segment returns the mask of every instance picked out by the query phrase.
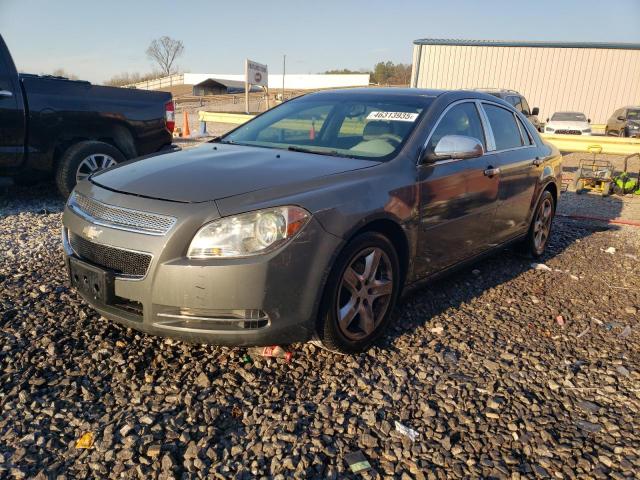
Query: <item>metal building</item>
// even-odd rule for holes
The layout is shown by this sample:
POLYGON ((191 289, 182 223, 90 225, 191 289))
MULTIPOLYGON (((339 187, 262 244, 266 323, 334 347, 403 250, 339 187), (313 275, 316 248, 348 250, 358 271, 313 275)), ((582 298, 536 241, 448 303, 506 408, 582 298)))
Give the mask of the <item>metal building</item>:
POLYGON ((412 80, 412 87, 459 89, 484 88, 500 88, 516 90, 525 96, 531 107, 540 107, 539 118, 543 121, 557 111, 582 111, 596 124, 604 124, 615 109, 628 105, 640 105, 640 44, 610 43, 526 42, 432 39, 419 39, 414 42, 412 80))

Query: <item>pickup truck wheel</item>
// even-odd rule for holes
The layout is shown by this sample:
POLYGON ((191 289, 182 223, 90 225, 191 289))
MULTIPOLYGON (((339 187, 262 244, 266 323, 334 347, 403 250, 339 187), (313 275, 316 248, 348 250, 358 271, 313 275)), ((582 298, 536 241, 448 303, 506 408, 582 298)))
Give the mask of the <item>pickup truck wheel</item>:
POLYGON ((96 141, 84 141, 76 144, 70 147, 61 157, 56 174, 56 179, 58 190, 64 197, 68 196, 75 186, 77 182, 88 177, 89 175, 122 162, 126 160, 123 154, 116 148, 108 143, 96 141))
POLYGON ((371 344, 386 328, 390 320, 400 289, 400 272, 398 256, 391 242, 384 236, 378 233, 368 232, 357 237, 346 246, 334 264, 326 286, 319 319, 318 337, 323 347, 329 350, 346 354, 358 353, 367 349, 371 344))

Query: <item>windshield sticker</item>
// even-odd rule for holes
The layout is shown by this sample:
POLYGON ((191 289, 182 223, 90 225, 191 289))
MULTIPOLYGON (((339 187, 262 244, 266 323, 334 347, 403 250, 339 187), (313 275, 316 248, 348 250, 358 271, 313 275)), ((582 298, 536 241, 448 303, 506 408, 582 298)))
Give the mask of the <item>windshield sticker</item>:
POLYGON ((413 122, 418 118, 418 113, 400 112, 371 111, 367 117, 367 120, 379 120, 398 121, 413 122))

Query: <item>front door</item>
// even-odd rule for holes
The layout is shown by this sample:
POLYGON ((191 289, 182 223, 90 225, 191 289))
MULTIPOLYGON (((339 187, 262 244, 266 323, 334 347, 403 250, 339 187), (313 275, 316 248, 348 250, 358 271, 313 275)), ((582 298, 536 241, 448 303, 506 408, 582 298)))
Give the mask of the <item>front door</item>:
POLYGON ((486 113, 493 135, 495 145, 494 162, 500 170, 500 182, 497 208, 495 212, 493 238, 497 243, 501 243, 523 232, 528 227, 529 213, 533 207, 532 203, 538 178, 541 174, 542 158, 536 157, 539 153, 532 136, 519 117, 509 110, 493 103, 483 103, 482 107, 486 113))
MULTIPOLYGON (((490 154, 471 159, 452 159, 419 166, 418 179, 421 213, 419 242, 416 269, 419 276, 426 276, 457 263, 486 249, 491 241, 491 226, 498 193, 499 175, 487 176, 486 172, 492 166, 493 159, 490 154)), ((433 151, 438 141, 446 135, 462 135, 478 139, 486 147, 486 137, 476 104, 472 101, 464 101, 450 106, 437 125, 427 143, 427 150, 433 151)))
POLYGON ((0 38, 0 168, 17 166, 22 160, 24 151, 25 132, 24 115, 21 98, 21 92, 17 83, 17 76, 13 68, 9 69, 10 58, 5 58, 8 54, 0 38))

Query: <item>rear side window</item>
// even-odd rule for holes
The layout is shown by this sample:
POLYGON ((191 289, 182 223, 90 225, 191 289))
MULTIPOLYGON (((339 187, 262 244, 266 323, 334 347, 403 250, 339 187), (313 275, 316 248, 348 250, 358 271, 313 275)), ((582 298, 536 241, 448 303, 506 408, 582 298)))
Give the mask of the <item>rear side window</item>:
POLYGON ((522 101, 521 97, 515 96, 511 96, 507 97, 508 104, 509 103, 514 106, 514 108, 522 113, 523 109, 522 101))
POLYGON ((524 142, 525 145, 530 146, 528 145, 533 145, 533 140, 529 132, 525 127, 524 123, 518 118, 516 116, 518 125, 520 127, 521 131, 522 138, 524 142))
POLYGON ((483 106, 488 118, 493 132, 497 150, 503 150, 522 146, 523 144, 519 128, 516 122, 514 114, 507 109, 488 104, 483 104, 483 106))
POLYGON ((447 135, 459 135, 472 137, 480 141, 486 150, 486 142, 484 132, 478 111, 475 104, 470 102, 465 102, 453 106, 444 116, 435 129, 429 141, 428 150, 433 151, 441 138, 447 135))

